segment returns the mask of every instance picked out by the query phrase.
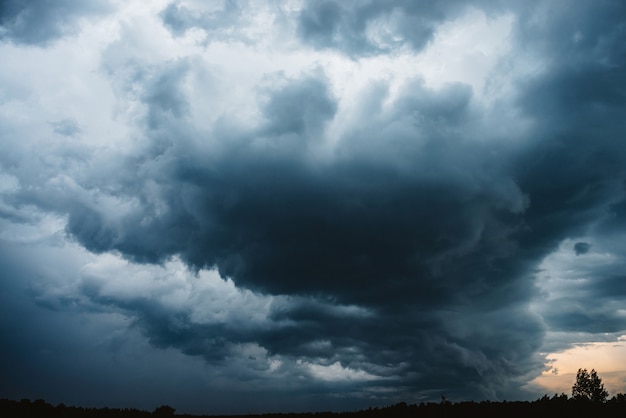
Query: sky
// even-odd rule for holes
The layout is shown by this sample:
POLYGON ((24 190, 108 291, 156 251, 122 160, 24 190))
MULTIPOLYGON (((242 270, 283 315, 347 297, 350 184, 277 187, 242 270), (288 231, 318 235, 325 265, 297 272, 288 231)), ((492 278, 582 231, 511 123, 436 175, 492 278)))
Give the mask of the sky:
POLYGON ((524 400, 570 391, 578 368, 596 369, 612 395, 626 391, 626 5, 625 1, 432 1, 300 0, 269 1, 8 0, 0 8, 0 398, 41 398, 56 404, 152 409, 166 403, 182 413, 223 414, 353 410, 405 401, 524 400))

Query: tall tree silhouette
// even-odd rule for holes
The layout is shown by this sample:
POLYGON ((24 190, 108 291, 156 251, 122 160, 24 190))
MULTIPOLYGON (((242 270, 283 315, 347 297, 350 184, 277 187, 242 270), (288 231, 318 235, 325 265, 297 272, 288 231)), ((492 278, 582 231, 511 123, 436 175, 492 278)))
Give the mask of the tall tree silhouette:
POLYGON ((599 403, 605 403, 609 393, 605 390, 604 385, 594 369, 589 373, 586 369, 579 369, 576 377, 576 381, 572 388, 572 396, 576 399, 584 399, 599 403))
POLYGON ((175 408, 172 407, 168 405, 162 405, 154 410, 152 414, 156 416, 165 417, 174 416, 175 412, 175 408))

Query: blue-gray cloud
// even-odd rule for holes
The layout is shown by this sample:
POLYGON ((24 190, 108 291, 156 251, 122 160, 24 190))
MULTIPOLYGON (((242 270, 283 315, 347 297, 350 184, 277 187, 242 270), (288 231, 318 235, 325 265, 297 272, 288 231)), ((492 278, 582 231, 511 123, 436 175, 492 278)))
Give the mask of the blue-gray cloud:
POLYGON ((581 255, 587 253, 591 247, 591 244, 584 242, 577 242, 574 246, 573 248, 576 254, 577 255, 581 255))
POLYGON ((163 9, 160 14, 164 24, 173 34, 180 36, 184 34, 191 28, 200 28, 212 34, 219 36, 218 29, 233 29, 237 22, 237 19, 241 16, 242 10, 236 1, 232 0, 228 0, 223 3, 222 7, 211 11, 207 11, 200 9, 194 9, 178 1, 173 2, 163 9))
POLYGON ((419 51, 426 47, 432 39, 438 26, 444 22, 457 17, 470 7, 487 10, 492 13, 505 7, 498 1, 475 1, 470 3, 457 1, 418 2, 399 0, 381 2, 373 1, 343 1, 325 0, 323 1, 307 1, 298 16, 297 34, 304 43, 319 49, 335 49, 351 57, 365 56, 386 53, 406 47, 419 51))
POLYGON ((18 44, 35 45, 43 46, 66 35, 74 33, 77 29, 80 18, 104 13, 109 9, 108 1, 100 0, 85 2, 70 0, 49 1, 45 0, 6 0, 0 6, 0 40, 8 40, 18 44))
POLYGON ((463 148, 464 127, 471 119, 468 108, 473 93, 466 85, 452 85, 440 90, 427 89, 419 80, 410 81, 387 113, 376 115, 348 134, 332 159, 319 166, 307 162, 309 146, 324 138, 325 124, 333 119, 338 105, 322 73, 284 80, 273 90, 263 92, 262 122, 252 131, 222 143, 219 159, 194 147, 188 132, 179 130, 188 113, 174 111, 188 106, 178 82, 185 67, 169 63, 145 81, 146 131, 155 138, 155 158, 127 159, 128 172, 150 173, 149 177, 139 176, 116 192, 117 199, 139 198, 139 209, 116 219, 99 208, 68 201, 59 209, 68 213, 67 231, 89 250, 97 252, 117 251, 135 262, 161 263, 176 254, 196 269, 215 267, 239 286, 274 295, 317 296, 371 310, 374 316, 341 318, 325 312, 321 306, 293 306, 270 315, 269 326, 254 330, 226 324, 196 325, 186 316, 144 299, 131 300, 101 297, 97 287, 87 286, 81 290, 93 302, 132 313, 152 343, 159 347, 173 347, 219 365, 228 357, 234 344, 257 343, 271 354, 292 358, 320 359, 380 376, 382 366, 392 364, 398 392, 408 385, 427 389, 434 381, 456 396, 495 397, 519 394, 520 387, 503 385, 504 380, 532 373, 541 364, 536 352, 544 330, 539 320, 519 307, 535 293, 532 287, 525 286, 533 259, 517 249, 513 237, 522 231, 526 196, 487 153, 463 148), (157 172, 160 193, 168 211, 158 216, 140 182, 154 181, 157 172), (504 331, 504 324, 491 328, 476 328, 478 322, 496 321, 501 317, 515 318, 517 332, 504 331), (403 127, 396 133, 387 126, 398 119, 403 127))
MULTIPOLYGON (((513 81, 513 92, 488 108, 468 84, 450 83, 434 88, 416 75, 394 88, 384 79, 371 84, 360 93, 358 110, 338 131, 331 131, 345 104, 323 68, 297 75, 273 74, 245 98, 257 106, 246 123, 221 108, 225 100, 208 101, 214 120, 199 128, 194 88, 219 89, 218 76, 208 75, 195 85, 200 59, 180 58, 147 65, 133 56, 126 61, 114 55, 122 40, 108 48, 102 67, 119 99, 132 101, 136 113, 128 116, 136 143, 129 151, 91 156, 93 164, 79 167, 76 181, 60 175, 44 187, 37 187, 38 175, 20 177, 24 187, 6 184, 0 207, 12 223, 18 208, 53 213, 66 220, 65 232, 82 247, 96 254, 113 253, 138 265, 165 265, 175 257, 199 275, 214 268, 237 289, 255 295, 238 301, 246 315, 239 317, 217 300, 210 320, 198 315, 190 304, 179 305, 161 296, 186 294, 183 285, 146 284, 152 291, 112 291, 110 276, 81 270, 68 299, 88 312, 106 311, 126 316, 154 347, 176 350, 247 381, 259 379, 273 359, 280 359, 284 382, 300 382, 296 393, 325 389, 303 365, 339 366, 368 377, 350 386, 337 381, 326 384, 326 391, 372 395, 380 385, 395 390, 385 401, 415 394, 425 399, 438 398, 442 391, 452 398, 509 398, 523 396, 523 385, 543 370, 541 347, 546 330, 595 333, 623 331, 626 326, 616 307, 625 300, 621 263, 579 270, 579 280, 541 312, 532 312, 531 303, 544 297, 535 281, 538 266, 567 239, 585 239, 567 247, 567 253, 580 263, 593 259, 596 249, 619 255, 617 238, 624 224, 625 153, 622 144, 626 98, 624 87, 623 4, 609 1, 595 5, 578 4, 562 13, 548 12, 545 5, 507 6, 506 13, 515 13, 512 50, 533 50, 544 66, 513 81), (524 133, 502 130, 499 110, 507 108, 526 121, 524 133), (236 357, 250 360, 241 370, 234 365, 236 357), (256 312, 255 298, 265 298, 256 312)), ((437 3, 310 2, 293 22, 299 41, 320 49, 334 49, 353 59, 408 47, 418 51, 428 44, 438 26, 465 10, 465 5, 437 3), (382 19, 395 36, 375 43, 368 28, 382 19)), ((174 2, 159 14, 164 25, 177 36, 192 27, 214 27, 222 13, 240 13, 239 5, 212 12, 198 12, 174 2)), ((58 136, 86 136, 69 118, 51 124, 58 136)), ((480 1, 475 6, 498 11, 505 6, 480 1)), ((0 157, 3 167, 15 167, 12 153, 0 157)), ((30 43, 43 43, 60 35, 48 35, 30 43)), ((35 222, 24 214, 21 223, 35 222)))
POLYGON ((80 127, 76 121, 72 119, 65 119, 53 122, 50 122, 51 128, 52 126, 54 132, 59 135, 71 137, 77 134, 81 131, 80 127))

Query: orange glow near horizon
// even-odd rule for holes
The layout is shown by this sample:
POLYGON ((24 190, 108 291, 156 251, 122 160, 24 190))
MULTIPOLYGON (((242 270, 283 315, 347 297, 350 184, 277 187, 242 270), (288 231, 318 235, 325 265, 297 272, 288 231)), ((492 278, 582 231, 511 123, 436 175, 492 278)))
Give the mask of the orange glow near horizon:
POLYGON ((531 383, 544 389, 549 396, 555 393, 559 394, 564 393, 571 397, 571 389, 576 379, 576 373, 580 367, 588 370, 595 369, 609 393, 609 398, 617 393, 626 393, 626 335, 615 342, 603 342, 582 344, 561 352, 549 354, 548 357, 550 368, 544 372, 531 383))

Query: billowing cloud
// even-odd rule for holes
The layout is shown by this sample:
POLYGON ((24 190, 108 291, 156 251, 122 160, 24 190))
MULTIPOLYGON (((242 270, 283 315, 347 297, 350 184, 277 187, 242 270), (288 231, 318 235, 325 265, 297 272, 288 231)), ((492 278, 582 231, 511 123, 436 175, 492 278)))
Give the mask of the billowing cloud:
MULTIPOLYGON (((284 399, 313 397, 334 406, 439 398, 442 392, 451 399, 509 399, 532 396, 526 385, 545 369, 545 352, 568 349, 575 341, 604 333, 616 338, 626 330, 621 252, 624 197, 623 107, 625 103, 620 18, 625 15, 621 2, 605 2, 598 6, 576 5, 559 14, 545 5, 445 4, 309 2, 277 6, 264 4, 177 2, 141 7, 132 2, 124 12, 104 16, 93 36, 98 47, 69 69, 63 80, 88 79, 101 100, 88 100, 89 91, 46 87, 45 75, 35 65, 19 64, 35 77, 36 90, 21 82, 16 66, 3 71, 2 80, 13 80, 13 90, 1 96, 0 125, 2 136, 19 136, 20 142, 3 141, 0 156, 0 210, 3 250, 23 255, 1 258, 15 272, 29 256, 51 264, 45 253, 74 260, 57 275, 44 269, 25 278, 36 307, 23 320, 31 326, 42 308, 64 315, 115 318, 105 327, 126 336, 143 351, 176 353, 184 364, 200 359, 214 383, 236 394, 246 393, 259 411, 269 382, 284 399), (466 79, 456 80, 453 71, 437 71, 436 60, 422 72, 419 65, 466 27, 468 15, 481 17, 482 31, 505 37, 502 46, 454 58, 467 63, 487 62, 466 79)), ((48 44, 62 32, 29 42, 11 38, 0 46, 19 58, 20 43, 38 43, 46 55, 67 57, 72 31, 64 44, 48 44)), ((18 357, 21 340, 5 350, 5 357, 18 357)), ((19 289, 8 274, 2 278, 8 289, 19 289)), ((92 42, 88 35, 74 42, 92 42)))
POLYGON ((107 0, 98 0, 87 3, 71 0, 51 1, 41 0, 32 1, 18 0, 6 0, 0 8, 0 40, 9 40, 19 44, 32 45, 45 45, 66 35, 77 33, 81 18, 93 15, 101 14, 109 9, 107 0))
POLYGON ((231 1, 227 1, 214 8, 215 4, 205 5, 199 4, 197 8, 181 2, 171 2, 160 14, 163 20, 164 25, 176 35, 183 35, 189 30, 193 28, 201 29, 215 34, 219 36, 220 30, 228 29, 231 33, 234 32, 233 24, 240 15, 242 11, 237 2, 231 1))
MULTIPOLYGON (((385 53, 405 47, 420 51, 432 40, 439 25, 448 19, 452 19, 463 13, 469 5, 459 2, 414 2, 401 0, 384 2, 366 1, 334 1, 307 1, 298 15, 297 22, 298 35, 305 43, 317 48, 325 48, 336 49, 351 56, 367 55, 385 53)), ((487 6, 492 9, 498 2, 473 2, 472 6, 480 8, 487 6)))

